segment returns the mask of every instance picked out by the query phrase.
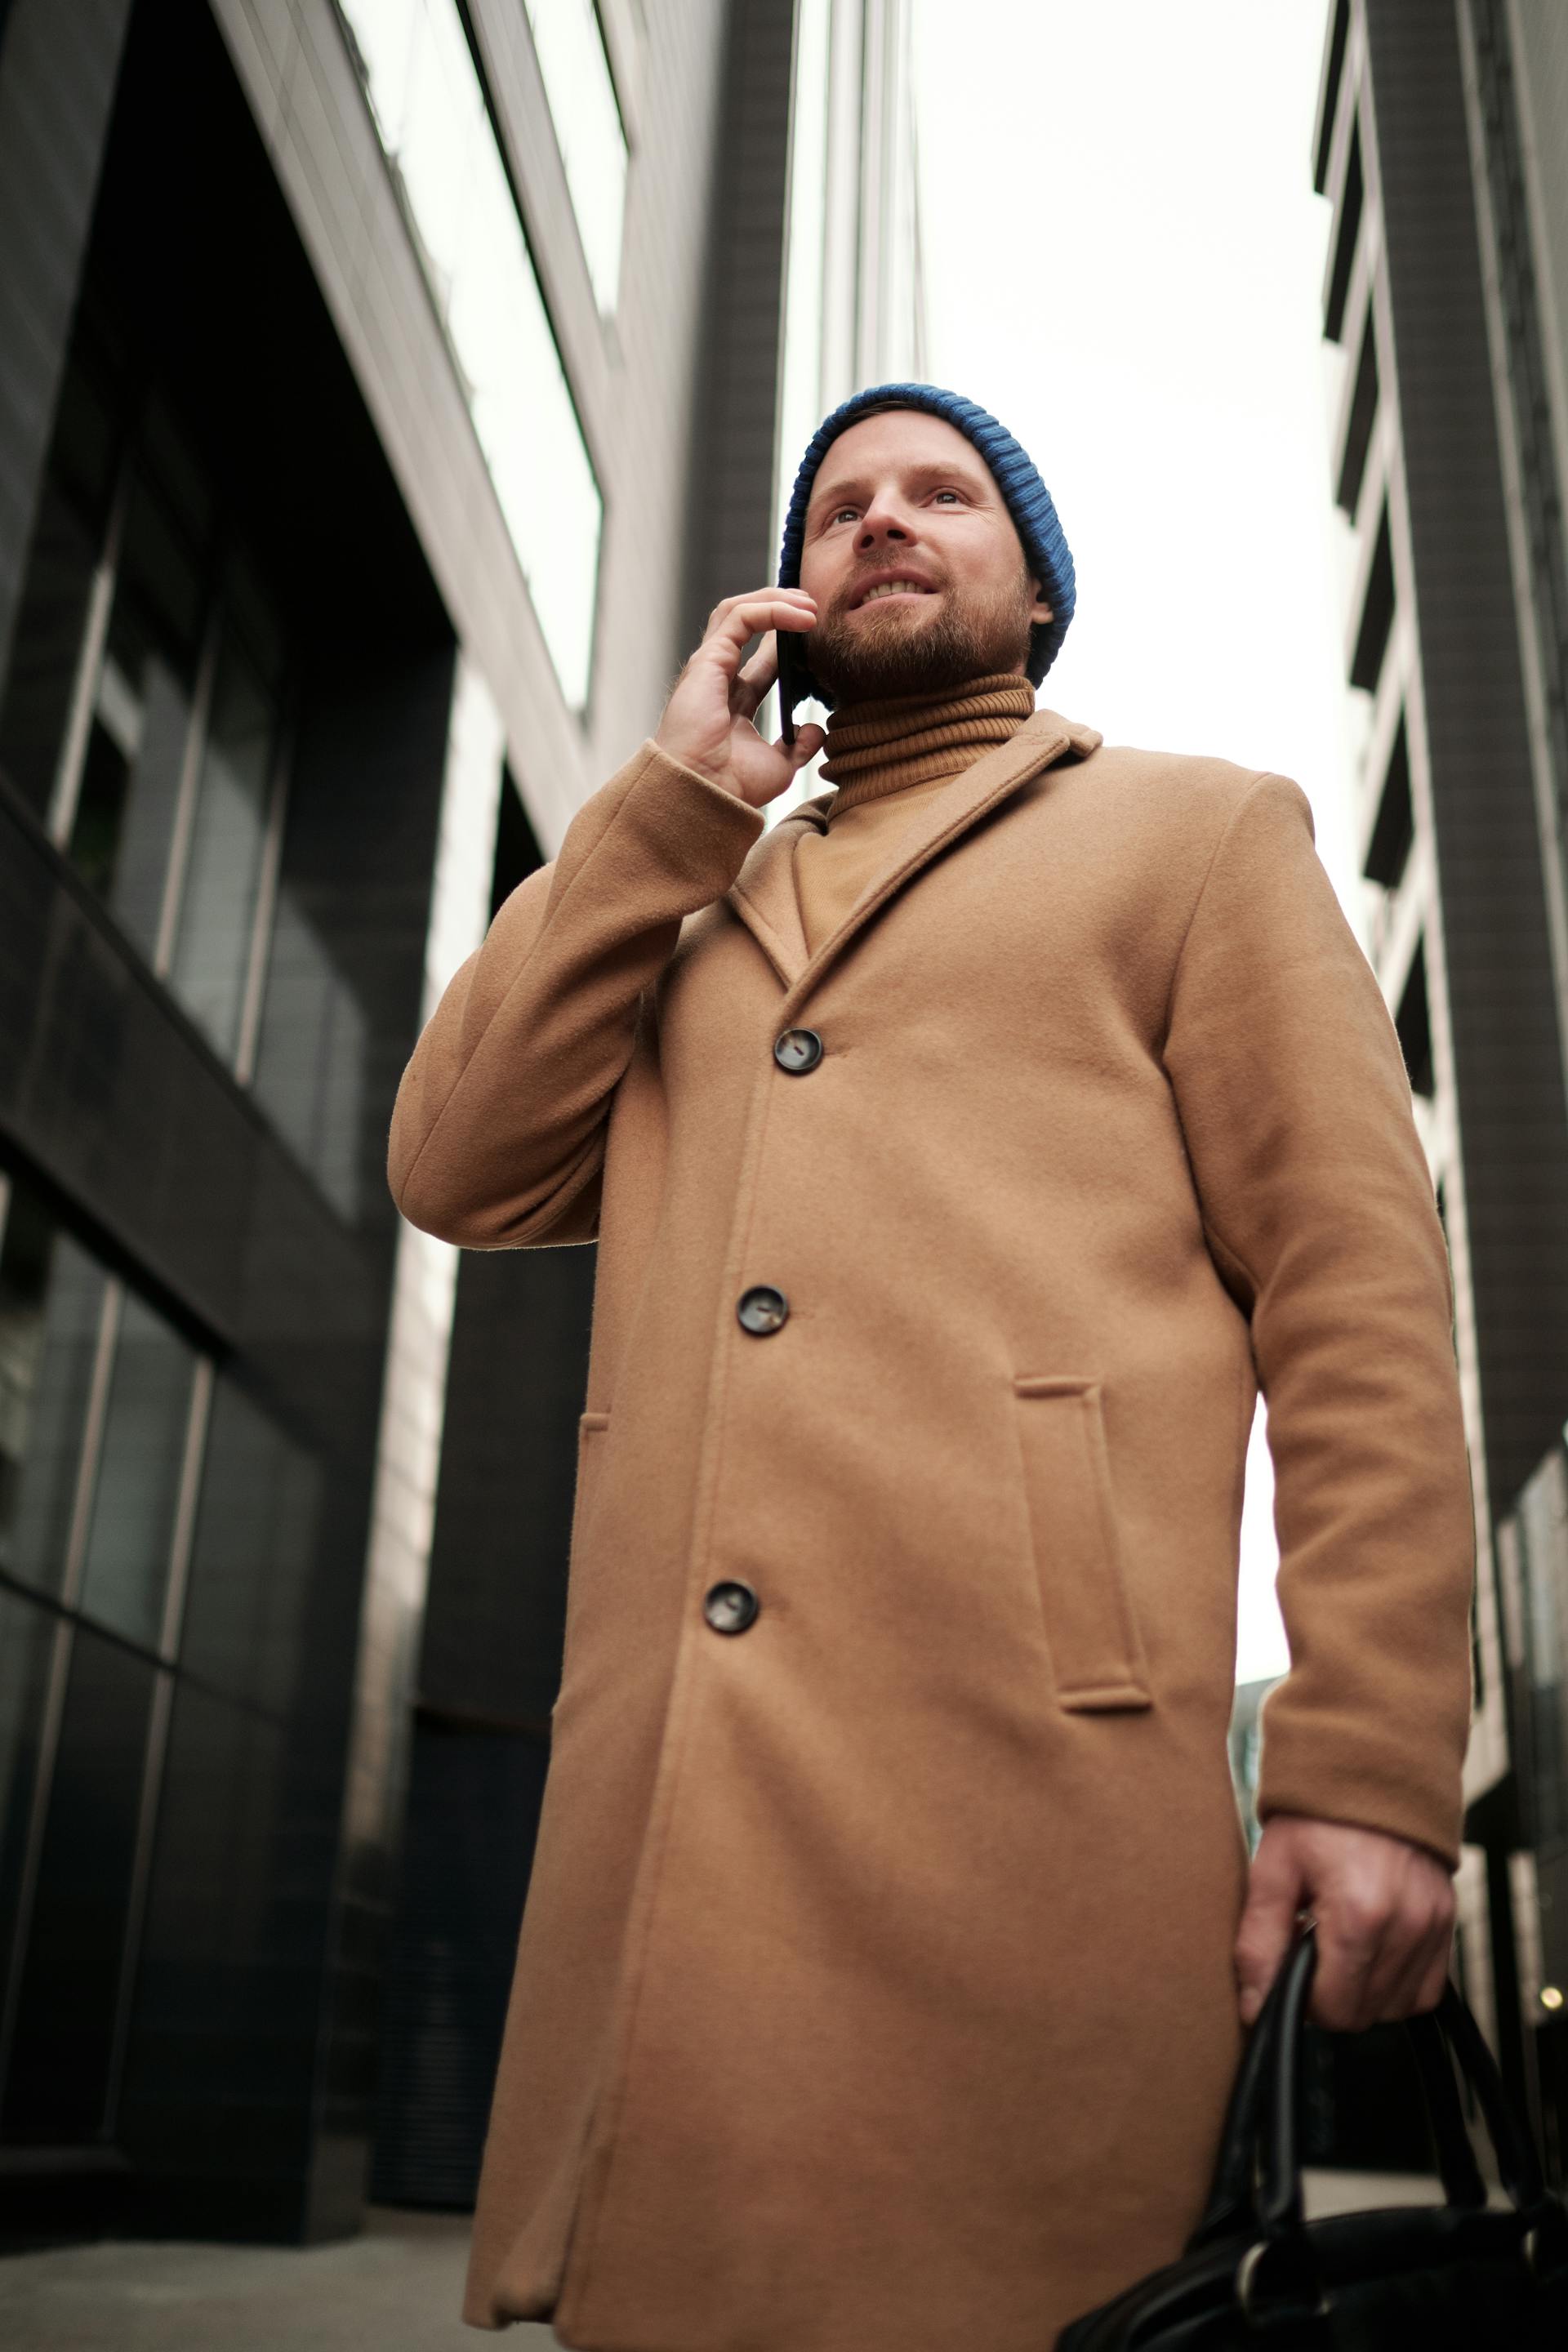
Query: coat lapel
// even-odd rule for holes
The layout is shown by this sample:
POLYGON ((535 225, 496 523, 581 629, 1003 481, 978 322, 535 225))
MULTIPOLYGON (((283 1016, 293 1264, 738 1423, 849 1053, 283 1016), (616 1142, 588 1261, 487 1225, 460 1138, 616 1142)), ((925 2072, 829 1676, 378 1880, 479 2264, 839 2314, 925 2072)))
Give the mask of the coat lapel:
POLYGON ((800 920, 794 873, 795 845, 806 828, 826 829, 831 793, 809 801, 763 835, 727 895, 730 904, 754 937, 791 996, 804 996, 858 932, 942 851, 952 845, 1022 784, 1068 754, 1083 757, 1103 740, 1099 732, 1041 709, 1008 741, 987 752, 946 790, 932 796, 915 814, 889 861, 838 928, 810 957, 800 920))
POLYGON ((754 844, 727 896, 730 905, 752 932, 787 989, 809 961, 800 915, 794 877, 794 848, 803 831, 823 825, 822 802, 813 800, 779 821, 754 844))

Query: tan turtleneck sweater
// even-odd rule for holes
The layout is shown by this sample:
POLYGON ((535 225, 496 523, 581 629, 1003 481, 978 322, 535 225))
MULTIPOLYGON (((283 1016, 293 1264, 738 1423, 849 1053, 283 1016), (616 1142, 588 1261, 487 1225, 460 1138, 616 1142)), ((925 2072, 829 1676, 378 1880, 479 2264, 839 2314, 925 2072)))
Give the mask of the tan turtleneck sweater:
POLYGON ((897 837, 917 809, 994 746, 1009 740, 1035 709, 1034 690, 1026 677, 1013 675, 984 677, 941 693, 842 705, 829 718, 824 776, 837 786, 824 831, 804 828, 794 850, 794 876, 803 929, 810 953, 835 931, 894 853, 897 837))

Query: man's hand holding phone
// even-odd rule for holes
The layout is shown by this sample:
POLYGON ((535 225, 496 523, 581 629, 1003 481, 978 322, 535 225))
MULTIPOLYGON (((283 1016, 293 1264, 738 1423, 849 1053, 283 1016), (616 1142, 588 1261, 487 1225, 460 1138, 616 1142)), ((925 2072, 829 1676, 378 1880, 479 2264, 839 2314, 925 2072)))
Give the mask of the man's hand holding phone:
POLYGON ((797 730, 794 743, 767 744, 753 724, 754 714, 777 677, 776 633, 810 631, 817 615, 815 600, 802 590, 770 587, 723 600, 711 613, 702 642, 685 666, 668 702, 654 739, 669 756, 753 806, 762 806, 782 793, 825 741, 824 729, 809 724, 797 730), (747 645, 759 635, 769 640, 747 661, 743 659, 747 645))

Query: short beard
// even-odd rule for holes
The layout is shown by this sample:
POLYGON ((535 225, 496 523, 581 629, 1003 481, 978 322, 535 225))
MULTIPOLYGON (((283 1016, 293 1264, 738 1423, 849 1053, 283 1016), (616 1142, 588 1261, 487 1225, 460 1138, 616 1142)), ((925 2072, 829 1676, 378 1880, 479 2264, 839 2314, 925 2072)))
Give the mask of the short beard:
POLYGON ((847 605, 836 604, 800 642, 812 677, 835 704, 948 690, 981 677, 1024 671, 1031 649, 1035 585, 1026 569, 1013 584, 985 602, 972 596, 965 605, 955 604, 951 588, 943 597, 942 608, 930 623, 909 625, 910 609, 900 604, 881 622, 850 627, 847 605))

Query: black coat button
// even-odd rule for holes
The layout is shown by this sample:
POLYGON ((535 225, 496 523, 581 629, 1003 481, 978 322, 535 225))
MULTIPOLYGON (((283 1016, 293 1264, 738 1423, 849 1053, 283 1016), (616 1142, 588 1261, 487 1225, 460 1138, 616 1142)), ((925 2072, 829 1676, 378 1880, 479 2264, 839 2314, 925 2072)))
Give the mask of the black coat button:
POLYGON ((742 1581, 726 1580, 716 1584, 705 1594, 703 1612, 710 1628, 721 1634, 732 1635, 743 1633, 755 1622, 760 1611, 760 1602, 754 1591, 742 1581))
POLYGON ((808 1028, 793 1028, 783 1033, 776 1040, 773 1048, 774 1060, 782 1069, 791 1074, 803 1074, 816 1067, 824 1054, 823 1043, 818 1034, 808 1028))
POLYGON ((777 1331, 786 1320, 790 1310, 787 1299, 780 1290, 766 1285, 750 1287, 742 1295, 737 1307, 738 1319, 744 1329, 754 1336, 766 1336, 777 1331))

